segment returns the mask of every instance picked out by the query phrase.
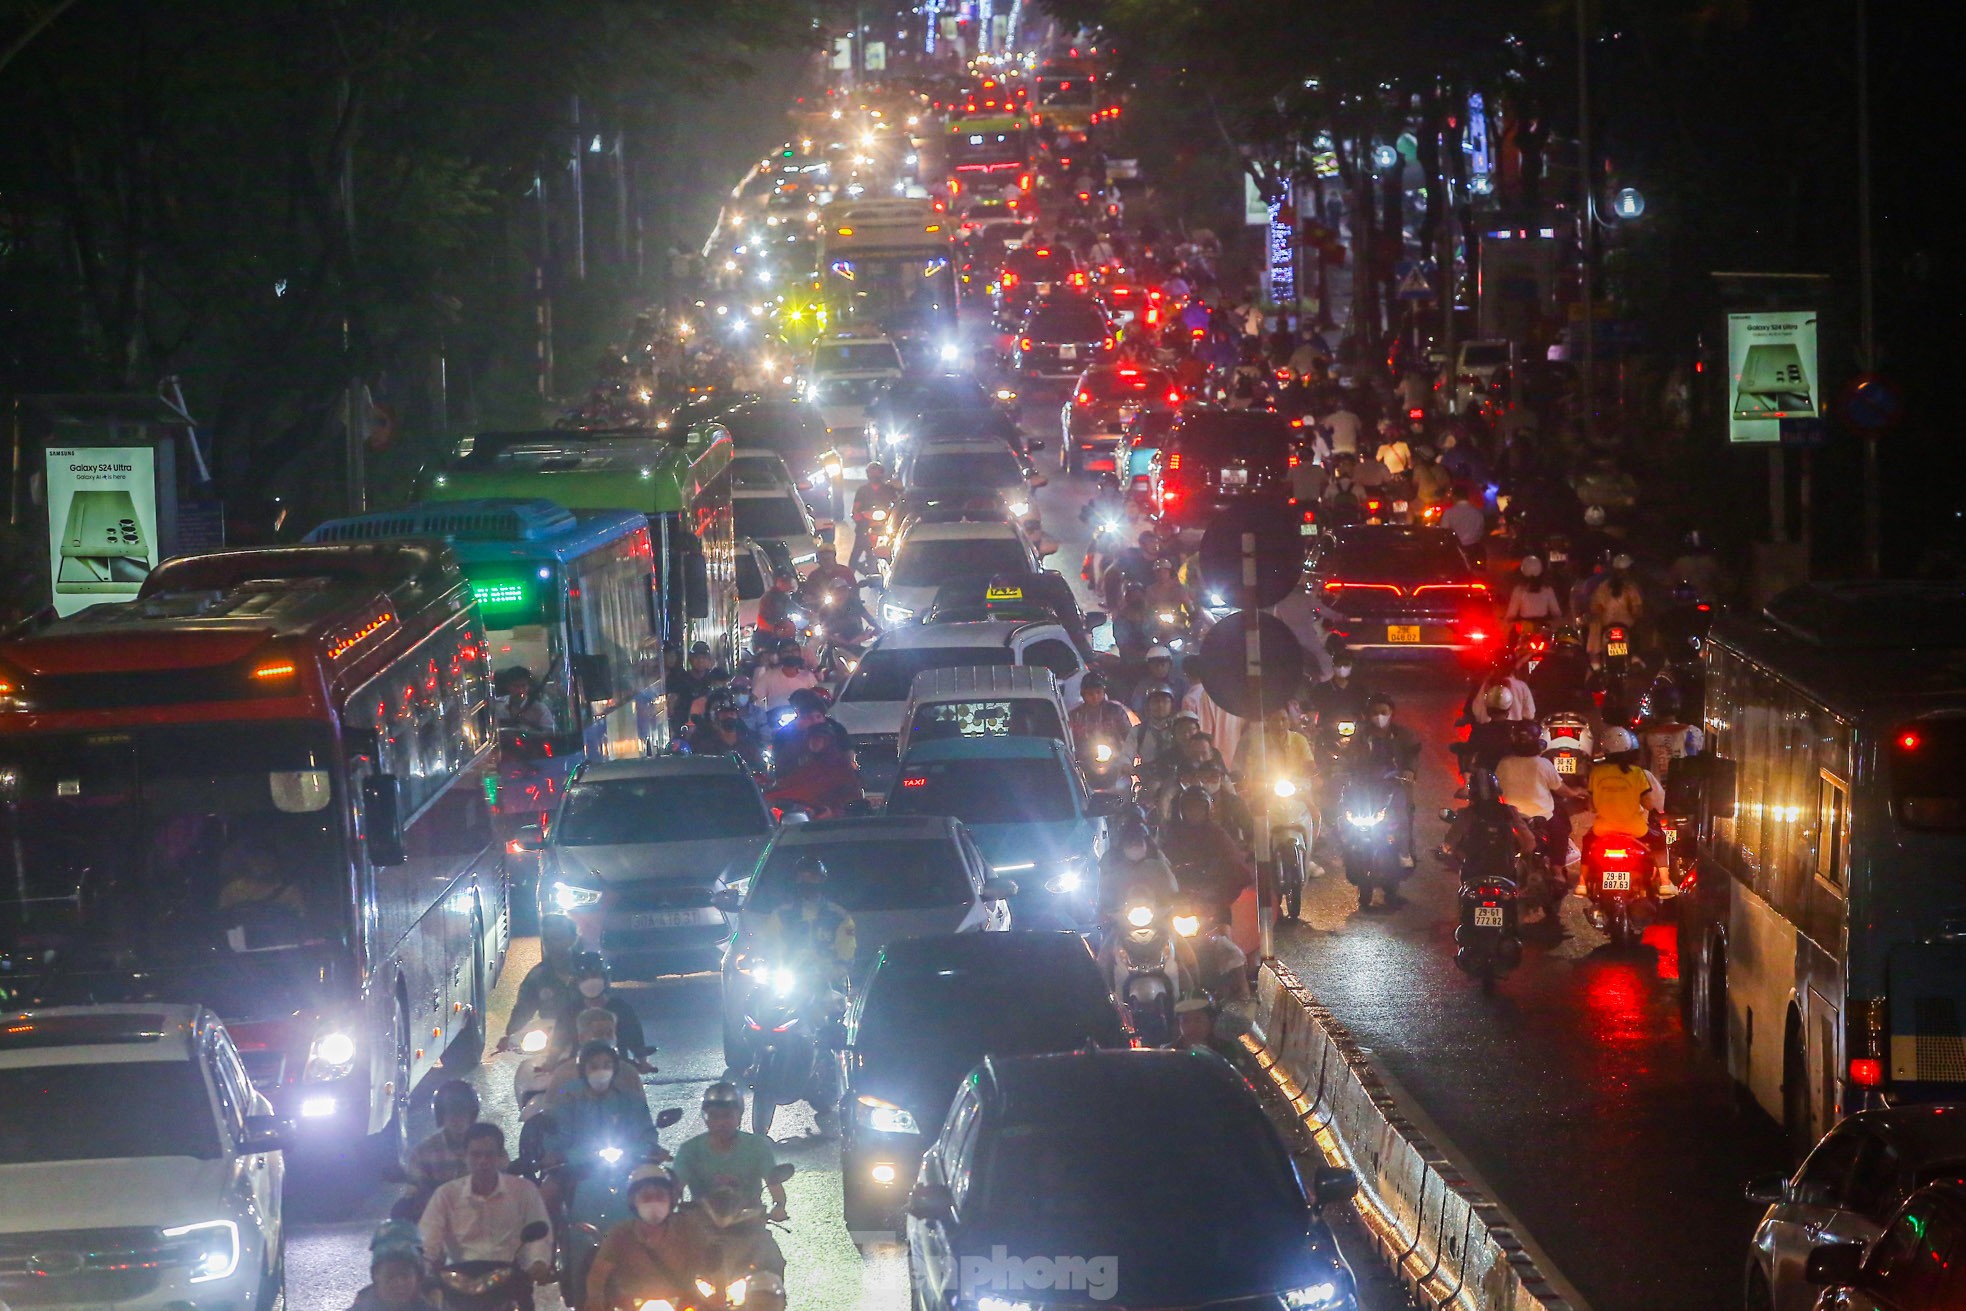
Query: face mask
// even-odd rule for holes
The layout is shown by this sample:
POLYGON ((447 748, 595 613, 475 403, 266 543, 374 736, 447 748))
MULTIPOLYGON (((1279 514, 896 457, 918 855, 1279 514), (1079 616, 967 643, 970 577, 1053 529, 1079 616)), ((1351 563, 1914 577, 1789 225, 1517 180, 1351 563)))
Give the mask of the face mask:
POLYGON ((1391 716, 1388 714, 1376 714, 1371 717, 1371 721, 1375 727, 1381 728, 1385 728, 1389 726, 1391 722, 1391 716))
POLYGON ((738 705, 743 706, 748 706, 752 700, 752 694, 748 692, 743 692, 735 694, 735 699, 738 705))
POLYGON ((613 1075, 613 1070, 590 1070, 586 1075, 586 1079, 590 1088, 597 1092, 604 1092, 610 1087, 613 1075))
POLYGON ((662 1197, 654 1197, 636 1201, 636 1212, 642 1220, 651 1224, 659 1224, 667 1218, 671 1209, 670 1200, 662 1197))
POLYGON ((1149 852, 1145 846, 1129 846, 1124 849, 1124 854, 1128 860, 1136 862, 1144 860, 1149 852))
POLYGON ((1334 676, 1340 679, 1349 679, 1352 673, 1352 667, 1341 665, 1334 668, 1334 676))
POLYGON ((579 985, 579 990, 582 995, 589 998, 599 997, 605 990, 606 985, 603 980, 595 979, 583 980, 579 985))
POLYGON ((1220 781, 1214 782, 1205 782, 1201 785, 1204 792, 1212 796, 1219 792, 1221 785, 1220 781))

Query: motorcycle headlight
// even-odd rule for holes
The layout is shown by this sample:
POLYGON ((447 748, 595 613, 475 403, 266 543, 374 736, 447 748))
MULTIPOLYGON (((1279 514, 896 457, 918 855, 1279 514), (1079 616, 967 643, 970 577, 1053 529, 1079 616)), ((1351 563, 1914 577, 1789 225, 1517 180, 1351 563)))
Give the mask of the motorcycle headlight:
POLYGON ((1142 905, 1130 908, 1126 914, 1127 923, 1136 928, 1146 928, 1152 924, 1154 917, 1153 908, 1142 905))
POLYGON ((315 1037, 304 1070, 304 1080, 311 1082, 329 1081, 345 1077, 353 1072, 358 1047, 352 1037, 338 1030, 332 1030, 315 1037))
POLYGON ((979 1298, 975 1304, 977 1311, 1039 1311, 1033 1303, 986 1295, 979 1298))
POLYGON ((667 1299, 652 1299, 641 1302, 636 1311, 676 1311, 674 1303, 667 1299))
POLYGON ((878 508, 871 512, 870 517, 871 521, 875 523, 882 523, 886 522, 889 516, 887 510, 878 508))
POLYGON ((1297 788, 1294 782, 1287 778, 1278 778, 1273 785, 1274 794, 1279 798, 1291 798, 1297 794, 1297 788))
POLYGON ((868 1129, 875 1132, 899 1134, 921 1134, 918 1123, 909 1111, 890 1102, 862 1094, 857 1100, 861 1121, 868 1129))
POLYGON ((1094 758, 1097 762, 1102 764, 1111 762, 1115 754, 1113 746, 1109 743, 1101 742, 1095 745, 1093 750, 1094 758))
POLYGON ((745 1303, 749 1290, 749 1278, 741 1277, 727 1287, 725 1300, 728 1306, 735 1307, 741 1307, 745 1303))
POLYGON ((624 1154, 623 1149, 613 1146, 609 1146, 597 1150, 597 1156, 605 1163, 611 1166, 617 1164, 624 1154))
POLYGON ((597 890, 570 884, 562 881, 557 881, 553 884, 552 893, 554 903, 562 912, 595 904, 601 900, 603 894, 597 890))
POLYGON ((1172 924, 1178 935, 1185 937, 1192 937, 1198 933, 1200 926, 1200 917, 1195 915, 1177 915, 1172 920, 1172 924))
POLYGON ((1337 728, 1338 733, 1341 738, 1347 738, 1355 734, 1356 728, 1356 721, 1339 721, 1337 728))
POLYGON ((1099 527, 1102 533, 1118 533, 1122 527, 1121 520, 1109 518, 1101 520, 1099 527))
POLYGON ((1174 612, 1170 611, 1161 611, 1156 614, 1159 622, 1166 624, 1173 624, 1176 620, 1176 616, 1174 612))
POLYGON ((786 967, 779 967, 770 971, 769 976, 770 983, 775 992, 782 996, 791 994, 797 986, 798 978, 795 971, 786 967))
POLYGON ((530 1028, 524 1034, 518 1046, 523 1054, 535 1055, 545 1050, 549 1042, 549 1036, 545 1028, 530 1028))
POLYGON ((1025 501, 1016 501, 1009 504, 1008 508, 1013 516, 1022 519, 1029 511, 1029 503, 1025 501))
POLYGON ((241 1247, 238 1226, 233 1220, 213 1220, 161 1230, 163 1238, 182 1241, 185 1263, 190 1270, 189 1283, 200 1284, 228 1278, 236 1272, 240 1263, 241 1247))
POLYGON ((1315 1284, 1285 1291, 1282 1295, 1283 1306, 1290 1311, 1328 1311, 1343 1304, 1343 1291, 1335 1280, 1315 1284))
POLYGON ((1358 828, 1370 828, 1376 826, 1383 817, 1384 812, 1373 814, 1358 814, 1348 812, 1346 817, 1349 823, 1358 828))

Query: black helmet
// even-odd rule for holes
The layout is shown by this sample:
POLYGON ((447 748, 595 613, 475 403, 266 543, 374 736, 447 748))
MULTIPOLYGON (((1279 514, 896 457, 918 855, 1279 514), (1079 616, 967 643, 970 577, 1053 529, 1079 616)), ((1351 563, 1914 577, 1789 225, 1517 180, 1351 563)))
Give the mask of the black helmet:
POLYGON ((731 1109, 741 1113, 744 1108, 744 1095, 742 1090, 737 1084, 726 1081, 711 1084, 706 1088, 701 1101, 701 1109, 705 1112, 715 1109, 731 1109))
POLYGON ((542 942, 550 936, 561 936, 573 942, 578 942, 578 927, 570 917, 563 913, 556 912, 541 915, 539 925, 542 942))
POLYGON ((605 980, 609 978, 609 969, 605 959, 599 952, 589 950, 576 953, 572 961, 572 976, 576 983, 589 978, 599 978, 605 980))
POLYGON ((1095 689, 1105 691, 1108 687, 1108 682, 1105 676, 1096 670, 1084 675, 1080 682, 1081 691, 1095 689))
POLYGON ((800 688, 793 691, 788 698, 788 704, 801 714, 816 711, 824 712, 828 706, 824 695, 811 688, 800 688))
POLYGON ((805 855, 796 860, 793 870, 793 883, 812 883, 823 884, 830 878, 826 863, 816 855, 805 855))
POLYGON ((471 1085, 461 1079, 452 1079, 441 1084, 433 1093, 433 1113, 440 1122, 451 1113, 465 1113, 476 1119, 480 1109, 479 1097, 471 1085))

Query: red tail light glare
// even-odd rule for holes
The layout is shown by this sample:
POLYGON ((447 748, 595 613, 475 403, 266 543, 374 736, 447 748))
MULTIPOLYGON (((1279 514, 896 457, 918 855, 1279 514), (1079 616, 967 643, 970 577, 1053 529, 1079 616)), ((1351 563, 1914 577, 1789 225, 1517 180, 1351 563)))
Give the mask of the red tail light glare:
POLYGON ((1179 389, 1170 389, 1167 394, 1166 399, 1166 403, 1173 406, 1177 406, 1181 404, 1182 400, 1182 395, 1179 389))
POLYGON ((1922 745, 1922 736, 1916 730, 1906 730, 1898 735, 1897 744, 1901 750, 1914 751, 1922 745))
POLYGON ((1027 174, 1019 175, 1018 182, 1019 190, 1028 192, 1031 188, 1032 184, 1032 180, 1031 175, 1027 174))
POLYGON ((1314 511, 1310 509, 1306 509, 1302 512, 1301 521, 1307 524, 1316 523, 1316 516, 1314 511))
POLYGON ((1631 859, 1636 853, 1635 849, 1627 846, 1619 845, 1605 845, 1598 848, 1597 854, 1601 859, 1615 861, 1631 859))
POLYGON ((1109 335, 1102 339, 1101 348, 1108 351, 1113 350, 1116 345, 1115 338, 1109 335))
POLYGON ((1425 412, 1423 408, 1415 407, 1408 410, 1408 416, 1410 420, 1422 420, 1425 416, 1425 412))
POLYGON ((1381 509, 1382 502, 1376 499, 1367 499, 1366 506, 1368 512, 1375 514, 1381 509))
POLYGON ((1034 345, 1033 339, 1026 337, 1020 338, 1020 349, 1024 351, 1030 351, 1034 345))
POLYGON ((1301 462, 1301 457, 1299 453, 1292 451, 1287 458, 1287 467, 1292 468, 1300 467, 1301 462))
POLYGON ((1182 454, 1178 452, 1170 452, 1165 459, 1165 467, 1168 472, 1178 472, 1182 466, 1182 454))
POLYGON ((1092 397, 1088 391, 1081 390, 1076 393, 1075 400, 1077 404, 1083 405, 1091 403, 1092 397))
POLYGON ((1475 628, 1465 630, 1464 635, 1468 641, 1477 644, 1484 644, 1491 640, 1491 635, 1484 629, 1475 628))
POLYGON ((1858 1087, 1869 1088, 1881 1087, 1883 1083, 1883 1062, 1877 1058, 1854 1058, 1849 1061, 1849 1081, 1858 1087))
POLYGON ((1301 418, 1293 418, 1290 422, 1291 427, 1301 429, 1304 425, 1304 420, 1301 418))

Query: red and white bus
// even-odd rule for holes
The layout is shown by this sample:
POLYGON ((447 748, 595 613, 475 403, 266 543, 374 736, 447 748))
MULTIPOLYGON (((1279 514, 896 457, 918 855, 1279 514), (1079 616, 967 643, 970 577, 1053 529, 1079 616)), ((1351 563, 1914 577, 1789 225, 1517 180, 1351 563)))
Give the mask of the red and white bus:
POLYGON ((471 590, 446 547, 431 541, 225 551, 167 561, 148 577, 137 600, 31 625, 0 639, 0 1007, 147 998, 204 1003, 225 1017, 255 1081, 303 1131, 298 1150, 337 1157, 369 1136, 384 1151, 401 1146, 411 1087, 442 1058, 468 1063, 482 1050, 487 1000, 511 931, 506 876, 488 801, 498 745, 483 628, 471 590))

